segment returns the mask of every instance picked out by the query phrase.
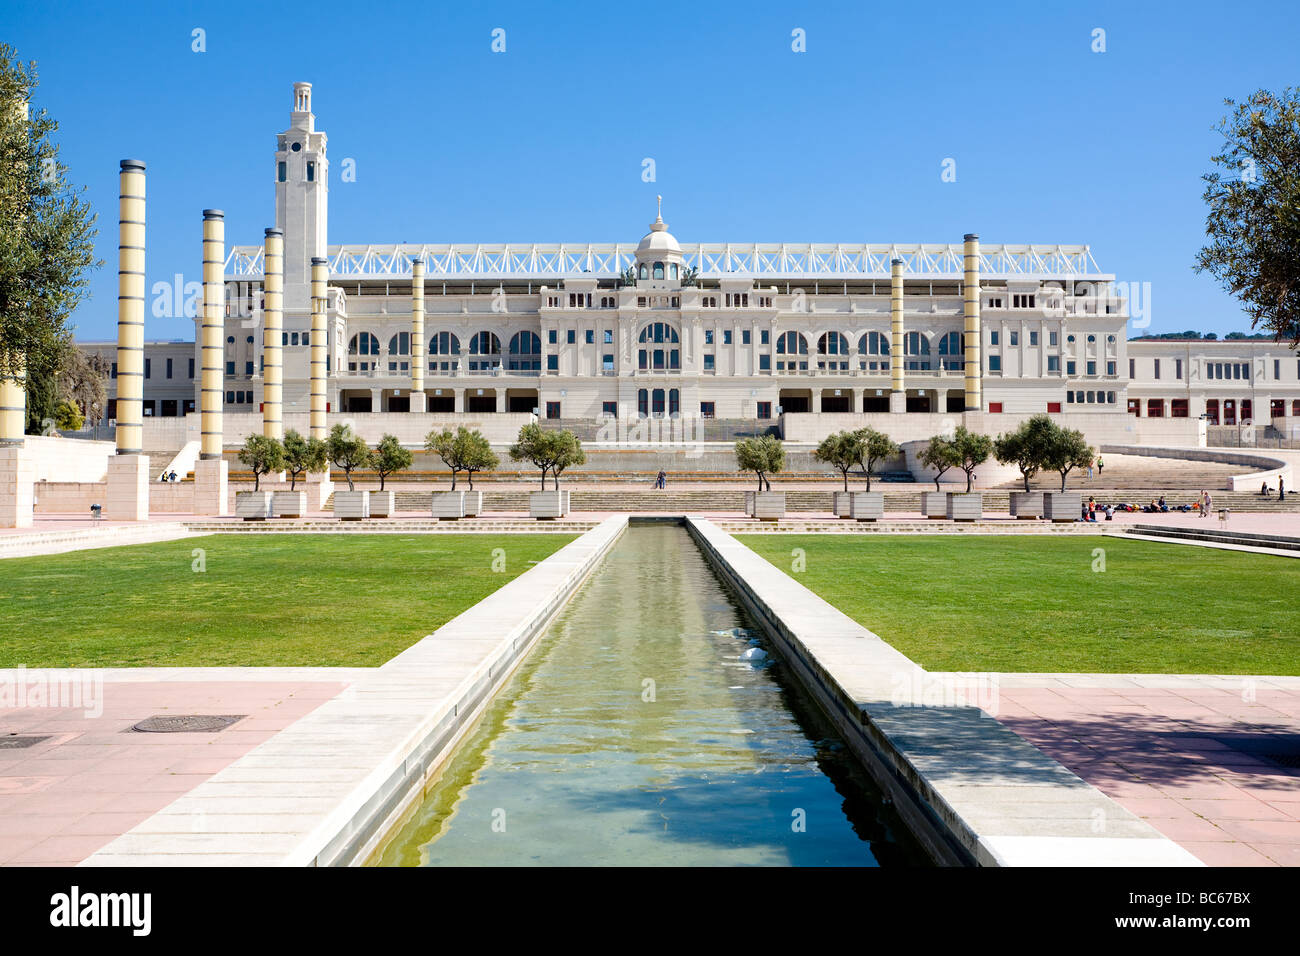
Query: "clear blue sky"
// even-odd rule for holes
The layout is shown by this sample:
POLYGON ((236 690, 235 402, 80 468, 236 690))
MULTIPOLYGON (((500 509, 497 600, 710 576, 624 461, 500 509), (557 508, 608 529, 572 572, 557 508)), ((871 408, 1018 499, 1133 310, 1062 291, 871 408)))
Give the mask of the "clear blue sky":
MULTIPOLYGON (((1300 81, 1300 3, 1117 3, 610 3, 149 3, 77 4, 0 0, 0 35, 41 72, 35 99, 59 121, 63 158, 100 215, 99 270, 75 321, 82 339, 114 338, 117 163, 128 156, 149 163, 149 285, 178 273, 199 279, 201 209, 225 209, 228 244, 255 244, 273 221, 273 136, 288 125, 293 81, 312 81, 317 124, 330 135, 330 242, 636 241, 653 215, 655 193, 665 195, 664 216, 680 241, 957 242, 971 230, 988 242, 1089 243, 1100 266, 1125 281, 1152 283, 1152 330, 1244 331, 1249 323, 1235 302, 1190 269, 1205 229, 1200 178, 1216 148, 1223 99, 1300 81), (341 159, 356 159, 357 182, 339 182, 341 159), (793 29, 806 30, 807 53, 791 52, 793 29), (491 52, 491 31, 506 30, 506 53, 491 52), (644 157, 656 160, 657 182, 641 181, 644 157), (1092 53, 1092 30, 1106 30, 1106 53, 1092 53), (195 27, 205 29, 207 53, 190 50, 195 27), (956 160, 957 182, 941 181, 941 162, 956 160)), ((193 338, 192 322, 149 318, 148 338, 193 338)))

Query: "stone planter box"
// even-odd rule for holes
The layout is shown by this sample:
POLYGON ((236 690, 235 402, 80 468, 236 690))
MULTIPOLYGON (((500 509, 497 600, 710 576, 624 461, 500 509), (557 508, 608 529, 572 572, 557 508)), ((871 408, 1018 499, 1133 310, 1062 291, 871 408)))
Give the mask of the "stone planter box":
POLYGON ((1009 493, 1010 511, 1012 517, 1023 519, 1037 519, 1044 517, 1044 492, 1015 492, 1009 493))
POLYGON ((946 519, 948 515, 948 506, 947 502, 950 492, 922 492, 922 512, 924 516, 933 519, 946 519))
POLYGON ((833 492, 833 512, 837 518, 850 518, 852 504, 855 494, 854 492, 833 492))
POLYGON ((569 512, 570 494, 566 489, 560 491, 549 491, 533 492, 529 494, 529 509, 530 517, 543 520, 550 520, 563 517, 569 512))
POLYGON ((264 520, 272 516, 272 492, 267 491, 236 492, 236 517, 246 520, 264 520))
POLYGON ((946 516, 951 519, 959 521, 976 521, 982 517, 982 493, 973 492, 971 493, 949 493, 947 503, 946 516))
POLYGON ((755 492, 751 491, 744 492, 745 506, 745 514, 752 517, 754 514, 754 510, 755 492))
POLYGON ((1049 492, 1043 494, 1044 502, 1044 517, 1054 522, 1072 522, 1080 520, 1082 504, 1082 494, 1077 492, 1049 492))
POLYGON ((851 518, 858 521, 876 521, 883 517, 884 511, 884 495, 880 492, 859 492, 851 494, 851 518))
POLYGON ((432 517, 442 520, 457 520, 465 516, 465 493, 458 491, 450 492, 435 492, 432 496, 432 517))
POLYGON ((753 516, 759 520, 774 521, 784 517, 786 509, 786 494, 782 492, 764 492, 755 494, 753 516))
POLYGON ((307 492, 293 491, 277 491, 272 494, 272 512, 274 517, 288 518, 293 517, 303 517, 306 511, 307 499, 307 492))
POLYGON ((395 493, 390 491, 369 491, 369 517, 391 517, 395 512, 395 493))
POLYGON ((370 493, 366 491, 336 491, 333 497, 333 508, 335 517, 341 520, 358 520, 370 518, 370 493))
POLYGON ((480 491, 467 491, 463 492, 464 498, 464 516, 469 517, 477 516, 481 514, 483 510, 482 503, 484 494, 480 491))

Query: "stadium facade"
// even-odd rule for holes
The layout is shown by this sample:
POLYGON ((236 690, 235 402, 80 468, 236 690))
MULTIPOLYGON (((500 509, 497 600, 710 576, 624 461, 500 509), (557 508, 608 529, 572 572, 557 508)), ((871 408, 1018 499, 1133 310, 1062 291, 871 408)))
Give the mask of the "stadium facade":
MULTIPOLYGON (((1259 340, 1131 341, 1130 297, 1081 245, 989 245, 972 234, 955 244, 680 243, 659 214, 638 244, 328 245, 329 165, 326 134, 315 127, 310 84, 297 83, 289 127, 278 135, 274 159, 275 225, 262 245, 232 247, 225 253, 225 339, 220 389, 227 414, 259 412, 268 388, 264 276, 268 242, 284 248, 280 383, 285 417, 310 408, 312 344, 323 350, 326 408, 330 413, 532 413, 552 419, 693 417, 760 420, 807 413, 838 421, 845 415, 980 414, 987 430, 996 430, 998 418, 1040 413, 1146 418, 1201 419, 1211 424, 1270 422, 1290 436, 1300 420, 1300 358, 1287 346, 1259 340), (313 263, 316 267, 318 327, 313 341, 313 263)), ((201 317, 196 316, 196 341, 145 343, 144 416, 183 417, 201 406, 201 317)), ((115 343, 81 343, 113 360, 115 343)), ((1133 311, 1150 313, 1149 295, 1133 311)))

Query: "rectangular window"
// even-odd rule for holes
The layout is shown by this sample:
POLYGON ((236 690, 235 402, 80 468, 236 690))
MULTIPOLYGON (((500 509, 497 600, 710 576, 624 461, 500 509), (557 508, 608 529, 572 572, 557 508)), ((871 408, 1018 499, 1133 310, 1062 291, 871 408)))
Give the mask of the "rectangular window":
POLYGON ((614 339, 612 330, 604 330, 603 337, 603 344, 610 345, 608 344, 613 344, 614 339))
POLYGON ((715 371, 715 356, 712 354, 706 354, 703 356, 704 362, 703 367, 705 371, 715 371))
POLYGON ((999 332, 996 330, 990 330, 990 345, 997 346, 999 343, 999 332))
POLYGON ((1096 374, 1096 364, 1095 360, 1088 360, 1086 363, 1086 374, 1091 376, 1096 374))
POLYGON ((989 413, 1002 413, 1003 409, 1003 402, 989 402, 988 409, 989 413))
POLYGON ((1049 414, 1054 413, 1060 413, 1062 407, 1060 402, 1047 402, 1047 410, 1049 414))
POLYGON ((757 402, 757 418, 762 419, 770 419, 772 416, 770 402, 757 402))
POLYGON ((1048 344, 1053 347, 1058 345, 1058 333, 1055 331, 1049 331, 1049 339, 1048 344))
POLYGON ((547 371, 558 372, 558 355, 547 355, 547 371))
POLYGON ((1107 362, 1107 370, 1106 374, 1109 376, 1113 376, 1116 375, 1116 362, 1112 360, 1107 362))
POLYGON ((1012 346, 1018 346, 1018 331, 1013 331, 1009 332, 1010 338, 1009 344, 1012 346))
POLYGON ((552 329, 548 331, 548 344, 554 345, 558 343, 557 334, 557 330, 552 329))
POLYGON ((170 380, 173 376, 173 358, 166 358, 166 378, 170 380))
POLYGON ((315 163, 309 160, 306 165, 306 178, 308 182, 315 182, 315 163))
POLYGON ((1047 368, 1049 372, 1059 372, 1060 366, 1060 358, 1056 355, 1051 355, 1047 357, 1047 368))
POLYGON ((149 358, 145 358, 144 363, 144 376, 146 379, 151 377, 151 361, 149 358))
POLYGON ((188 378, 192 380, 194 377, 195 360, 192 358, 188 358, 188 378))
POLYGON ((1157 380, 1161 379, 1161 374, 1160 359, 1153 359, 1153 378, 1157 380))
POLYGON ((701 418, 711 419, 715 417, 715 402, 701 402, 700 409, 701 418))
POLYGON ((1135 359, 1130 357, 1129 362, 1129 378, 1132 379, 1136 377, 1135 372, 1135 359))
POLYGON ((245 376, 253 376, 254 363, 251 361, 246 362, 245 376))
POLYGON ((283 161, 278 163, 277 178, 278 182, 286 182, 287 178, 287 164, 283 161))
POLYGON ((1037 331, 1031 330, 1029 334, 1029 346, 1036 346, 1039 344, 1038 340, 1039 334, 1037 331))
POLYGON ((226 361, 226 367, 225 374, 229 376, 233 376, 235 372, 235 365, 234 361, 226 361))
POLYGON ((1077 366, 1075 361, 1067 361, 1067 375, 1072 376, 1076 375, 1076 370, 1077 366))
POLYGON ((704 344, 709 345, 714 345, 714 334, 713 330, 704 330, 704 344))
POLYGON ((1187 399, 1171 399, 1171 417, 1176 418, 1189 418, 1189 403, 1187 399))
POLYGON ((595 344, 595 334, 594 330, 585 330, 585 344, 595 344))
POLYGON ((576 344, 576 330, 570 328, 567 332, 567 344, 576 344))
POLYGON ((111 370, 111 378, 115 380, 118 376, 118 366, 117 362, 113 362, 111 370))
POLYGON ((1175 359, 1175 379, 1181 381, 1183 378, 1183 367, 1182 359, 1175 359))
POLYGON ((548 401, 546 404, 546 418, 551 419, 559 419, 561 416, 561 403, 548 401))
POLYGON ((759 369, 762 371, 769 371, 771 367, 770 358, 769 354, 764 353, 759 355, 759 369))
POLYGON ((742 345, 751 345, 751 331, 745 328, 742 332, 742 345))
POLYGON ((770 334, 768 330, 760 330, 760 345, 766 345, 770 344, 770 334))
POLYGON ((729 345, 733 344, 732 331, 730 330, 724 330, 723 335, 723 345, 729 345))
POLYGON ((998 355, 990 355, 988 358, 988 365, 989 371, 1001 371, 1001 357, 998 355))
POLYGON ((1147 417, 1164 417, 1164 401, 1161 399, 1149 399, 1147 405, 1147 417))
POLYGON ((614 372, 614 356, 611 354, 605 354, 602 358, 602 370, 606 372, 614 372))
POLYGON ((611 401, 606 401, 602 403, 602 416, 617 418, 617 402, 611 401))
POLYGON ((1274 379, 1280 379, 1280 360, 1275 358, 1274 363, 1274 379))
POLYGON ((1070 404, 1075 403, 1075 391, 1067 391, 1066 402, 1070 404))

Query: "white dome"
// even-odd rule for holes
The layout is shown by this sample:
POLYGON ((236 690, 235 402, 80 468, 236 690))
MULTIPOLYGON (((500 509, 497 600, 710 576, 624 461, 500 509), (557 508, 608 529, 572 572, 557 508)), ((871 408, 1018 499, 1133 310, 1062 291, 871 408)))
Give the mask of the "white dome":
POLYGON ((667 227, 662 218, 660 204, 660 210, 655 221, 650 224, 650 231, 640 241, 637 248, 638 258, 662 257, 666 255, 680 258, 681 254, 680 245, 672 234, 667 231, 667 227))

